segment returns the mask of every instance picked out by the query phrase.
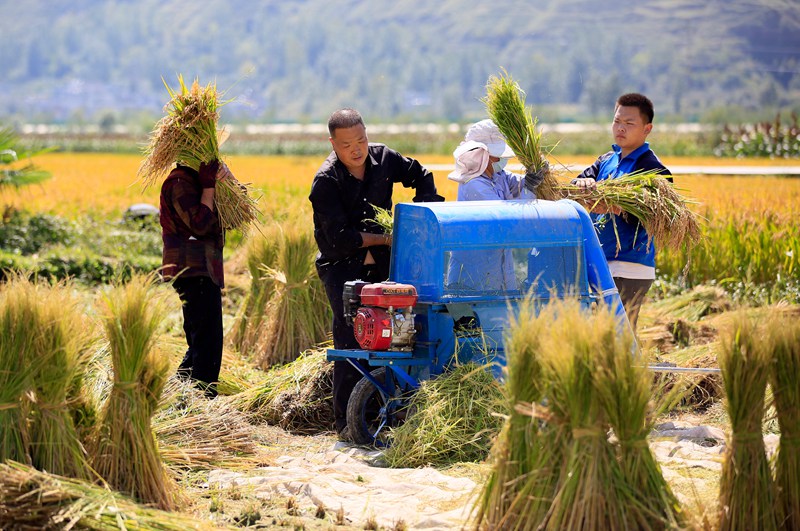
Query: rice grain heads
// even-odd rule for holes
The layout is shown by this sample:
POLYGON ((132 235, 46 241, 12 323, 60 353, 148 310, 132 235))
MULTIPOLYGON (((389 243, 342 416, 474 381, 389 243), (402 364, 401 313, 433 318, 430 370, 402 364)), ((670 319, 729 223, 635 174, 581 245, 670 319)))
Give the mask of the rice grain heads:
POLYGON ((544 171, 544 178, 535 191, 539 199, 554 200, 560 198, 557 189, 558 183, 550 169, 541 145, 541 132, 536 130, 537 120, 525 105, 525 93, 506 71, 502 75, 489 77, 486 87, 487 95, 482 99, 491 118, 498 127, 521 164, 530 172, 544 171))

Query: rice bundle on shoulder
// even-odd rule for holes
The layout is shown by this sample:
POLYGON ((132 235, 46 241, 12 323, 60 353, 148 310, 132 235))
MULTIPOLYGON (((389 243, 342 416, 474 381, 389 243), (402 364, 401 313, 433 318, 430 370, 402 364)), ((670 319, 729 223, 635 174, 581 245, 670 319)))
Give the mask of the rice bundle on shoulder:
MULTIPOLYGON (((189 89, 184 82, 183 77, 179 76, 179 88, 175 91, 164 82, 171 98, 165 106, 166 115, 158 122, 151 133, 149 143, 145 150, 145 158, 139 168, 137 175, 146 187, 165 178, 176 162, 198 170, 201 163, 207 163, 213 160, 220 160, 220 146, 228 133, 218 129, 219 107, 227 102, 220 103, 216 84, 210 83, 202 88, 196 79, 189 89)), ((249 186, 238 181, 228 171, 223 175, 218 174, 216 185, 215 202, 221 226, 226 230, 231 229, 246 230, 258 217, 257 201, 249 195, 249 186)))

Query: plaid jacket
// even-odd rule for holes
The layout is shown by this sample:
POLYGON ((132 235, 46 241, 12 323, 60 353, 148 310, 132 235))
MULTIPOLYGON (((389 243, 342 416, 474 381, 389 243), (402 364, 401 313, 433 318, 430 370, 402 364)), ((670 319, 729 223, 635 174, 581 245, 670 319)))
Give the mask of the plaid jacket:
POLYGON ((185 166, 178 166, 171 172, 162 185, 160 197, 160 222, 162 229, 163 252, 162 257, 162 276, 166 281, 180 274, 183 277, 207 276, 222 288, 224 284, 223 261, 222 256, 224 241, 217 214, 200 202, 202 192, 197 171, 185 166))

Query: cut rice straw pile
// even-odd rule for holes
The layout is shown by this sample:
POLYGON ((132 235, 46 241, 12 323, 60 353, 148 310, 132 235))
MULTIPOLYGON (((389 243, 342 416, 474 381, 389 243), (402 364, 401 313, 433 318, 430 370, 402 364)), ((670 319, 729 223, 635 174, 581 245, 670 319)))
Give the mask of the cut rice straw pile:
POLYGON ((189 382, 172 379, 167 387, 163 401, 166 405, 153 417, 153 430, 160 444, 160 454, 165 463, 173 470, 183 470, 190 471, 205 470, 224 465, 226 470, 255 466, 254 456, 256 449, 253 429, 240 412, 223 399, 209 400, 189 382))
MULTIPOLYGON (((618 207, 623 211, 622 216, 633 216, 639 220, 646 230, 648 237, 648 246, 653 241, 658 248, 669 248, 677 250, 684 244, 690 247, 700 241, 701 235, 699 219, 687 206, 693 202, 682 197, 671 183, 659 175, 659 169, 632 173, 600 181, 592 188, 582 188, 575 185, 558 185, 559 197, 573 200, 585 206, 590 211, 598 207, 608 210, 613 207, 618 207)), ((615 215, 605 215, 604 221, 612 223, 617 237, 617 250, 619 250, 619 237, 616 226, 615 215)))
POLYGON ((248 239, 245 252, 247 269, 250 275, 250 286, 244 300, 239 308, 229 335, 227 339, 239 352, 245 355, 251 355, 256 353, 258 344, 263 341, 268 322, 267 318, 267 306, 274 292, 275 285, 271 277, 265 272, 270 268, 275 269, 281 242, 284 238, 282 226, 276 222, 271 222, 264 225, 248 239))
MULTIPOLYGON (((157 123, 150 136, 148 146, 144 149, 145 158, 140 165, 137 175, 147 187, 164 178, 176 163, 198 170, 201 164, 220 159, 220 140, 226 133, 218 130, 219 107, 228 102, 220 103, 216 83, 210 83, 202 88, 196 79, 189 90, 182 76, 178 75, 179 88, 173 89, 164 82, 171 99, 165 106, 166 115, 157 123)), ((249 194, 249 186, 239 182, 228 171, 218 176, 216 184, 215 202, 221 226, 224 230, 233 229, 246 230, 250 224, 256 221, 259 213, 256 200, 249 194)))
POLYGON ((538 199, 555 200, 560 198, 557 181, 550 169, 541 145, 541 132, 536 130, 537 118, 533 117, 530 109, 525 106, 525 93, 504 69, 502 75, 489 77, 486 88, 487 94, 482 100, 490 117, 498 127, 517 158, 529 173, 544 172, 544 178, 535 191, 538 199))
POLYGON ((168 510, 174 510, 185 501, 174 479, 168 472, 160 456, 158 447, 151 425, 152 417, 156 410, 167 378, 169 359, 156 348, 159 330, 167 313, 166 289, 159 289, 155 275, 134 275, 127 284, 113 287, 105 296, 106 307, 103 322, 109 343, 114 375, 110 394, 103 408, 100 431, 94 454, 94 468, 112 488, 143 502, 168 510))
POLYGON ((313 434, 333 429, 334 420, 331 400, 333 363, 326 361, 326 350, 332 345, 328 343, 304 352, 294 361, 285 365, 274 367, 267 373, 265 381, 239 394, 230 397, 230 403, 239 410, 248 413, 251 421, 262 420, 297 434, 313 434))
POLYGON ((144 507, 125 497, 114 493, 103 487, 68 478, 40 472, 19 463, 10 462, 0 464, 0 529, 90 529, 100 531, 159 531, 212 530, 218 528, 210 524, 181 514, 144 507))
POLYGON ((727 399, 726 404, 732 431, 730 443, 726 451, 720 481, 719 506, 719 526, 720 531, 737 530, 775 530, 779 528, 776 515, 774 488, 764 442, 762 426, 765 410, 765 394, 769 376, 773 338, 764 336, 764 331, 754 319, 741 312, 737 317, 732 328, 722 339, 718 359, 727 399))
POLYGON ((499 431, 504 419, 497 414, 503 409, 502 392, 489 367, 484 367, 468 362, 434 379, 423 381, 420 387, 414 394, 408 406, 413 413, 404 423, 391 432, 391 444, 384 454, 384 458, 389 466, 396 468, 449 465, 464 462, 480 462, 487 457, 492 441, 499 431))
POLYGON ((34 302, 37 298, 36 287, 23 277, 12 278, 0 292, 0 461, 11 460, 29 463, 29 432, 27 418, 29 403, 24 396, 30 389, 32 375, 37 367, 38 359, 34 354, 34 334, 30 333, 31 324, 37 322, 34 302))

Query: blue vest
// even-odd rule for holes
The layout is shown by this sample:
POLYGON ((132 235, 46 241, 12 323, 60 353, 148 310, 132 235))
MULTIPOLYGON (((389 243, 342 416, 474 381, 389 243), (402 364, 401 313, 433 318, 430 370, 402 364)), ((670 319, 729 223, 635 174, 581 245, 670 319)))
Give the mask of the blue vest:
MULTIPOLYGON (((655 257, 656 251, 653 242, 648 243, 648 236, 643 225, 632 215, 592 214, 592 218, 598 230, 598 236, 607 261, 615 260, 636 263, 655 268, 655 257)), ((591 170, 597 181, 611 179, 634 172, 660 169, 665 176, 670 174, 650 148, 646 141, 644 144, 623 158, 621 158, 621 148, 615 144, 611 151, 598 158, 592 168, 585 170, 584 175, 591 170)))

